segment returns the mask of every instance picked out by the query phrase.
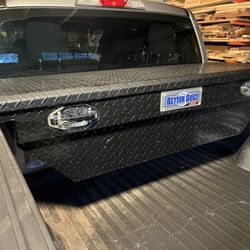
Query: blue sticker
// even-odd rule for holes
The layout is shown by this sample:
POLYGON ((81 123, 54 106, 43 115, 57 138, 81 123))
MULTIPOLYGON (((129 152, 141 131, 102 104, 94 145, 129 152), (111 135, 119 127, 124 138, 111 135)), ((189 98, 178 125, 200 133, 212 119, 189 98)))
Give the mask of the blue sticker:
POLYGON ((179 109, 183 109, 184 108, 197 106, 201 105, 202 97, 202 87, 198 87, 200 88, 195 88, 179 90, 170 91, 161 93, 161 111, 167 111, 179 109))
POLYGON ((0 64, 7 64, 16 63, 14 64, 18 63, 18 54, 14 53, 9 53, 11 54, 0 54, 0 64))
POLYGON ((199 100, 200 93, 198 92, 189 93, 185 92, 183 92, 179 94, 174 96, 166 96, 165 99, 165 105, 166 107, 173 106, 188 106, 193 102, 195 102, 199 100))

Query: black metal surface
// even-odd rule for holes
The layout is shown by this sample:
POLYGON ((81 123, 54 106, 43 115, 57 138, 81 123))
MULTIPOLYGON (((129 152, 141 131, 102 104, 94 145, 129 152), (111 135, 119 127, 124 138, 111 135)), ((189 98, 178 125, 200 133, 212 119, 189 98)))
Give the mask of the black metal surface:
POLYGON ((189 148, 235 135, 240 134, 242 130, 246 127, 250 119, 250 101, 230 105, 187 112, 178 113, 136 123, 126 124, 79 134, 64 137, 53 138, 51 143, 49 140, 37 142, 28 148, 31 158, 35 160, 38 159, 51 166, 72 179, 77 181, 113 170, 119 168, 124 167, 189 148))
MULTIPOLYGON (((178 113, 176 111, 161 113, 160 110, 160 93, 152 93, 148 94, 131 96, 115 99, 105 100, 97 102, 90 102, 89 104, 97 109, 100 115, 100 119, 96 125, 88 129, 88 131, 115 126, 118 125, 131 123, 159 117, 166 115, 178 113)), ((61 136, 65 136, 70 132, 57 130, 48 126, 47 117, 56 109, 46 108, 35 111, 31 111, 24 114, 15 116, 18 143, 20 144, 29 143, 61 136)), ((240 87, 243 82, 233 82, 217 85, 213 85, 204 87, 202 95, 202 105, 200 106, 178 111, 182 116, 182 113, 191 110, 203 109, 222 106, 222 105, 238 103, 250 99, 240 94, 240 87)), ((170 117, 169 119, 175 119, 170 117)))
POLYGON ((0 98, 0 112, 8 112, 0 117, 4 121, 9 119, 15 121, 15 126, 17 141, 20 147, 27 151, 32 159, 38 159, 73 179, 77 181, 123 167, 131 165, 185 149, 239 134, 246 127, 250 120, 250 99, 240 93, 240 87, 245 81, 250 79, 249 65, 231 66, 224 64, 197 64, 193 65, 170 66, 95 72, 25 77, 0 80, 0 90, 2 94, 0 98), (63 132, 49 127, 47 123, 47 116, 61 105, 68 106, 81 103, 93 106, 100 112, 99 122, 85 131, 63 132), (182 110, 160 113, 160 95, 161 91, 203 86, 203 98, 201 106, 182 110))
POLYGON ((242 80, 249 80, 250 76, 250 69, 249 65, 244 65, 230 66, 226 64, 201 64, 183 65, 163 66, 133 69, 111 70, 95 72, 75 73, 23 77, 7 78, 0 79, 0 113, 15 111, 34 108, 48 107, 76 103, 94 101, 121 96, 128 96, 190 87, 209 85, 242 80))
POLYGON ((28 180, 31 189, 44 219, 57 237, 58 241, 63 243, 66 249, 136 249, 151 250, 166 249, 173 250, 216 249, 245 250, 249 249, 250 243, 250 173, 233 165, 227 151, 215 144, 169 156, 84 181, 79 183, 75 183, 64 177, 57 174, 47 173, 28 180))

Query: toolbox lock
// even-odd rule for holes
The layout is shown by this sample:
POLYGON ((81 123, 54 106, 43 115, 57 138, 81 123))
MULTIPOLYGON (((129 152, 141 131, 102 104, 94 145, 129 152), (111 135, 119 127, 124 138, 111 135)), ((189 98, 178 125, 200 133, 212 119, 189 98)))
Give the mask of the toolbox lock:
POLYGON ((53 128, 61 130, 70 130, 70 131, 87 129, 93 125, 98 121, 99 117, 98 112, 95 108, 88 105, 77 105, 79 106, 66 107, 62 107, 52 112, 48 117, 48 125, 53 128))
POLYGON ((245 96, 250 97, 250 81, 248 81, 244 83, 241 87, 241 93, 245 96))

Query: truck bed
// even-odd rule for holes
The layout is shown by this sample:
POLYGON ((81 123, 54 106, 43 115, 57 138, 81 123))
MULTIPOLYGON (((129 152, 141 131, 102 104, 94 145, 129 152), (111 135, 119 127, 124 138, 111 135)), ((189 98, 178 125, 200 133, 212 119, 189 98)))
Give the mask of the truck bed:
POLYGON ((30 176, 27 180, 43 217, 45 221, 49 226, 61 246, 66 249, 203 249, 249 249, 250 241, 250 173, 233 165, 232 160, 233 155, 229 150, 220 145, 214 143, 175 154, 114 172, 77 183, 71 181, 63 176, 53 172, 47 172, 37 176, 30 176))

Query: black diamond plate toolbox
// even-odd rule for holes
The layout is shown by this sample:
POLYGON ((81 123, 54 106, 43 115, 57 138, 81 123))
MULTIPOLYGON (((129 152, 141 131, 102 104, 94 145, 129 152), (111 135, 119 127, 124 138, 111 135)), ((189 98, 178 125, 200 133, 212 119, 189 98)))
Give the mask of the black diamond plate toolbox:
POLYGON ((250 79, 250 65, 231 66, 224 64, 196 64, 194 65, 168 66, 94 72, 21 77, 0 79, 0 122, 12 121, 15 127, 16 141, 21 148, 28 152, 30 160, 40 160, 76 181, 84 179, 116 169, 214 141, 240 134, 249 123, 250 119, 250 98, 241 93, 241 86, 250 79), (89 107, 98 112, 98 121, 86 129, 60 130, 48 125, 48 119, 49 115, 62 107, 71 108, 77 105, 89 107), (198 106, 164 112, 160 112, 161 93, 168 91, 202 87, 202 104, 198 106))

